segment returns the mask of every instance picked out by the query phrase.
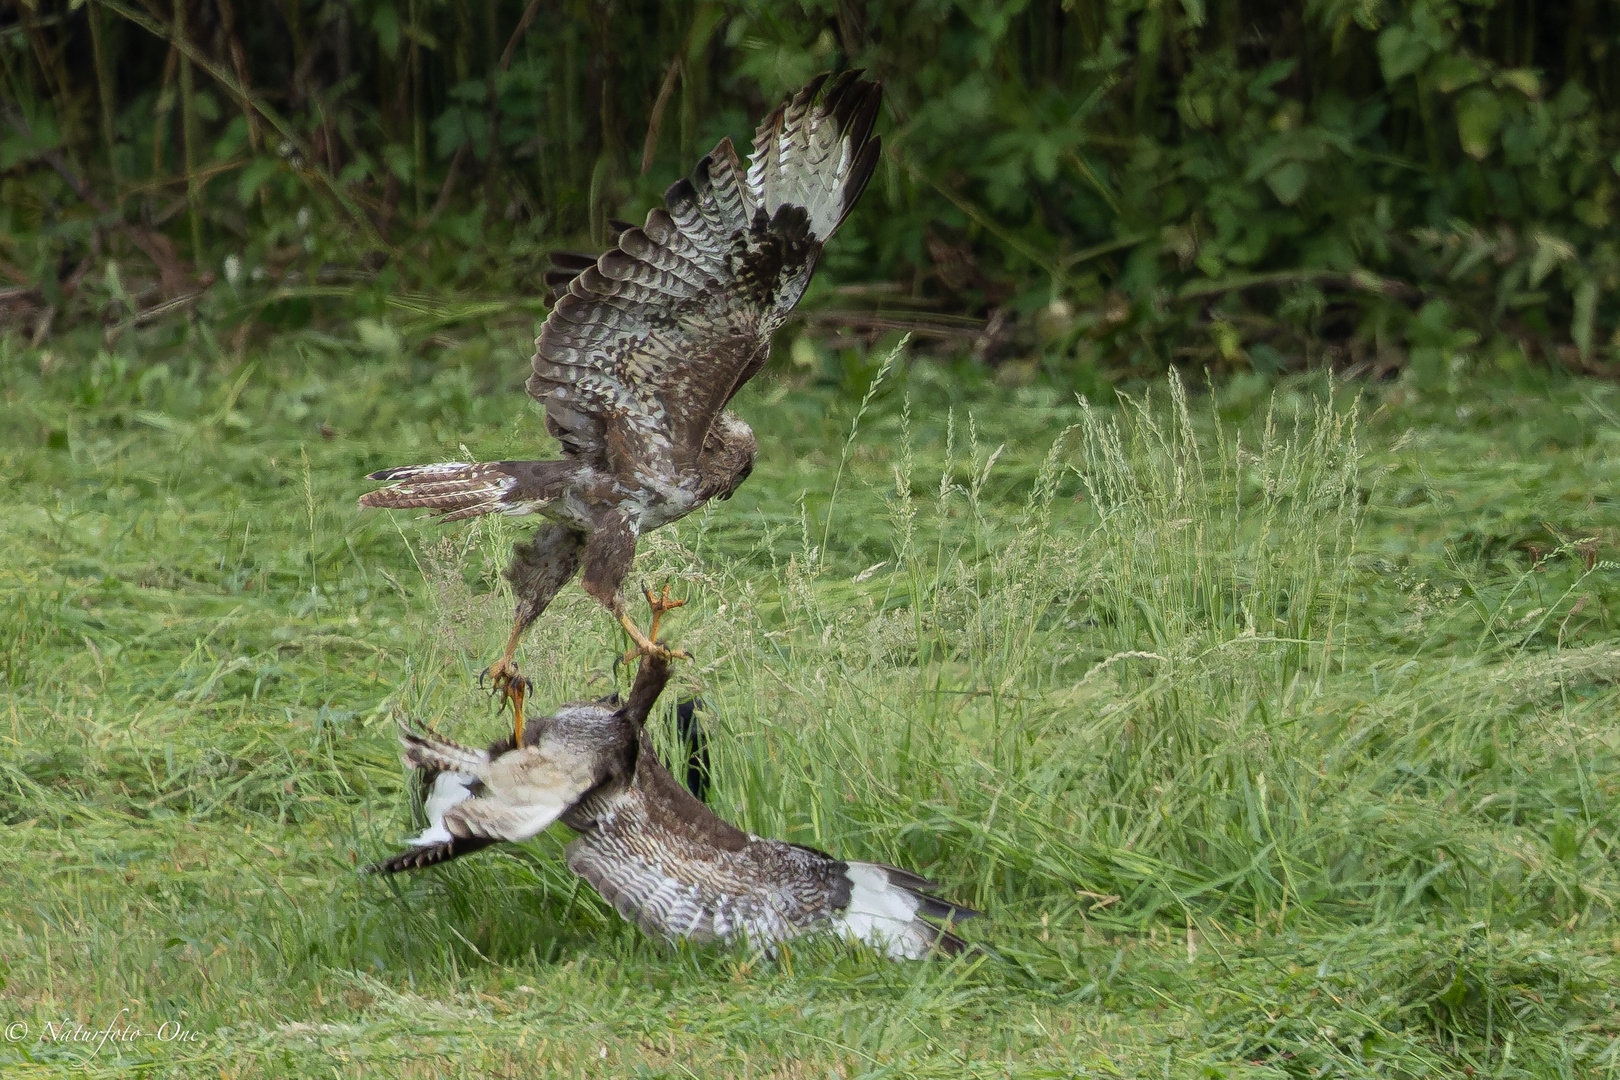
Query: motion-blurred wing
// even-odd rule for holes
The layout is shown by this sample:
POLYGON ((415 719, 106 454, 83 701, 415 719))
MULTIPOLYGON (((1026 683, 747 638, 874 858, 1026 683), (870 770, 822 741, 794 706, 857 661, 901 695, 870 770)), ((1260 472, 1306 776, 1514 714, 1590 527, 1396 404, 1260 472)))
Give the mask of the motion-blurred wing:
POLYGON ((404 764, 424 773, 423 806, 429 823, 422 833, 408 841, 412 849, 369 867, 372 871, 390 873, 445 861, 498 842, 522 842, 545 830, 599 782, 602 767, 590 748, 543 736, 536 742, 513 751, 509 740, 486 751, 465 747, 430 732, 414 731, 401 722, 404 764))
MULTIPOLYGON (((540 834, 600 781, 600 763, 590 747, 544 736, 537 742, 493 756, 487 767, 476 774, 483 785, 477 797, 459 800, 445 809, 440 826, 452 838, 476 838, 519 843, 540 834)), ((430 814, 430 834, 434 825, 430 814)))

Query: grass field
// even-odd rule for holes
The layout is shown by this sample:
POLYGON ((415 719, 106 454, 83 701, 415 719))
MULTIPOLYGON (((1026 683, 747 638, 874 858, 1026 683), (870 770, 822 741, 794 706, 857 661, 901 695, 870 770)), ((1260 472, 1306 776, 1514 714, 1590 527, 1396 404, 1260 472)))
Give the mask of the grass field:
MULTIPOLYGON (((669 948, 625 924, 562 867, 563 834, 400 880, 355 873, 405 835, 412 815, 390 714, 396 705, 464 740, 489 739, 504 725, 474 688, 509 618, 496 573, 520 527, 493 521, 445 528, 354 508, 368 470, 458 455, 523 456, 542 440, 540 419, 520 398, 525 331, 446 340, 412 356, 305 332, 234 357, 179 327, 40 350, 0 341, 0 678, 0 1025, 0 1071, 9 1076, 1277 1077, 1620 1076, 1620 636, 1620 392, 1605 384, 1501 376, 1495 388, 1421 399, 1406 388, 1233 382, 1212 398, 1170 384, 1092 411, 1057 390, 1002 388, 970 372, 897 364, 861 411, 858 395, 763 378, 737 404, 762 442, 761 465, 737 497, 643 541, 635 580, 670 580, 692 600, 667 635, 696 654, 676 680, 709 702, 718 810, 754 831, 920 869, 987 915, 963 929, 980 948, 955 961, 895 965, 840 943, 802 943, 772 958, 744 949, 669 948), (64 1024, 98 1030, 119 1022, 196 1037, 96 1042, 61 1037, 64 1024)), ((610 690, 620 631, 574 586, 534 629, 520 658, 544 705, 610 690)))

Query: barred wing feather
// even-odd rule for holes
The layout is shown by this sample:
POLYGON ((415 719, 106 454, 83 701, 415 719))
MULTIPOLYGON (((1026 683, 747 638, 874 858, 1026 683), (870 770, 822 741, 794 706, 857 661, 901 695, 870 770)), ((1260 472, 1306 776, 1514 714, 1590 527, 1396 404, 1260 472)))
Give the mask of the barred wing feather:
POLYGON ((615 247, 568 278, 580 261, 563 260, 563 273, 549 279, 566 287, 540 333, 527 391, 546 408, 548 429, 575 455, 616 476, 656 485, 695 463, 714 420, 739 387, 765 364, 771 334, 783 323, 807 287, 822 246, 847 215, 874 170, 880 143, 871 133, 880 100, 880 88, 852 73, 813 82, 761 123, 746 170, 727 138, 700 162, 690 177, 674 184, 643 226, 622 231, 615 247))

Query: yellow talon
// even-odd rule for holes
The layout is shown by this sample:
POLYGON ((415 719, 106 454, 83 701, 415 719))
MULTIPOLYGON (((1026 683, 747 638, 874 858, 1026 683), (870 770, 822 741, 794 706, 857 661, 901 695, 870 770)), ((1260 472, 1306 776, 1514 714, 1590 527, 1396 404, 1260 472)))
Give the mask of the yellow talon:
POLYGON ((691 659, 690 654, 682 650, 672 649, 656 642, 662 617, 667 612, 680 608, 688 602, 684 599, 674 600, 669 597, 669 586, 666 582, 661 595, 657 595, 649 588, 643 585, 643 592, 652 611, 650 632, 644 635, 626 613, 618 616, 620 623, 635 644, 635 648, 627 651, 622 662, 629 663, 643 656, 659 656, 666 660, 677 659, 691 659))
POLYGON ((503 665, 496 665, 492 683, 492 693, 502 695, 502 708, 510 702, 513 712, 514 747, 522 747, 525 725, 523 707, 525 698, 532 692, 532 682, 517 672, 516 667, 507 662, 503 665))

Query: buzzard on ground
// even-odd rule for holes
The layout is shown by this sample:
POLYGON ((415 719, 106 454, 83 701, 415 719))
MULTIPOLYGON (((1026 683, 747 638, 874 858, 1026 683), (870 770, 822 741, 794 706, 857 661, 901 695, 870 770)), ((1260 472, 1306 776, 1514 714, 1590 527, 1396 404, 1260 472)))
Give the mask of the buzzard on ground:
POLYGON ((921 959, 936 951, 952 955, 966 947, 950 927, 980 913, 934 896, 938 886, 915 873, 881 863, 843 860, 816 849, 749 834, 721 818, 679 783, 656 757, 644 723, 668 679, 669 653, 655 650, 645 653, 629 698, 570 703, 531 723, 521 744, 503 738, 487 750, 471 749, 402 723, 405 764, 434 776, 426 801, 428 828, 404 851, 366 869, 378 873, 394 873, 431 866, 500 843, 530 840, 559 819, 580 835, 566 848, 567 865, 625 917, 648 932, 672 940, 777 942, 812 933, 830 933, 864 942, 894 959, 921 959))

